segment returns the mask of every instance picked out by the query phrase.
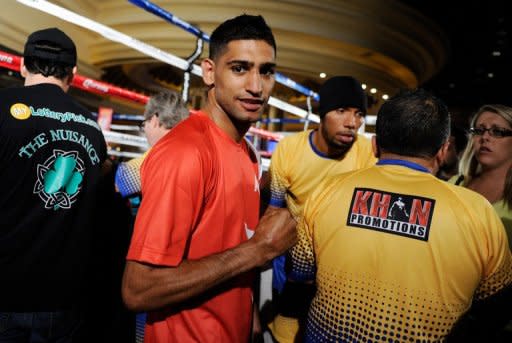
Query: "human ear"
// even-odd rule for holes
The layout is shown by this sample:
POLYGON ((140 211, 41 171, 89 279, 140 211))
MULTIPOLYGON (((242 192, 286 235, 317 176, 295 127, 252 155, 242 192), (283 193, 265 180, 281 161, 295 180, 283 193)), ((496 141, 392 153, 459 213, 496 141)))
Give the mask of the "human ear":
POLYGON ((214 75, 215 67, 215 62, 209 58, 205 58, 201 63, 202 73, 202 77, 205 84, 209 87, 213 85, 215 79, 214 75))
POLYGON ((27 74, 27 70, 24 63, 24 58, 22 57, 20 61, 20 73, 23 78, 26 78, 27 74))
POLYGON ((436 154, 435 159, 434 174, 437 173, 438 169, 443 165, 448 153, 450 143, 448 139, 440 148, 436 154))
POLYGON ((376 135, 373 135, 371 138, 372 147, 373 153, 376 158, 379 158, 380 156, 380 150, 377 144, 376 137, 376 135))

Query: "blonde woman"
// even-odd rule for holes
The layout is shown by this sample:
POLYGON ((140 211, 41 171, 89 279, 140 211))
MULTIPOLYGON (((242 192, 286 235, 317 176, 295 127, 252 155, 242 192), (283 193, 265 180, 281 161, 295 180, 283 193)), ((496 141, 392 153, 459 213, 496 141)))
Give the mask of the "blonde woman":
POLYGON ((502 220, 507 232, 510 246, 512 247, 512 139, 512 108, 502 105, 483 105, 472 118, 470 132, 470 139, 461 159, 459 169, 461 174, 452 178, 450 182, 458 184, 473 190, 481 194, 491 202, 502 220))

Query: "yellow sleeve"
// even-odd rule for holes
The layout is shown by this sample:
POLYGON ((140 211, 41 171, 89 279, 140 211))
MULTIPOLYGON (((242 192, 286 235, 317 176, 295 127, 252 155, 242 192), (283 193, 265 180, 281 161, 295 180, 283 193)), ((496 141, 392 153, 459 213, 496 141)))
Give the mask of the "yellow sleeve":
POLYGON ((276 207, 283 208, 287 207, 285 198, 287 190, 290 185, 289 179, 287 176, 287 152, 288 146, 285 139, 278 143, 276 149, 272 155, 270 167, 269 166, 271 198, 269 204, 276 207))
POLYGON ((315 220, 317 214, 324 204, 329 202, 329 196, 332 192, 332 188, 336 185, 340 178, 339 176, 324 180, 308 198, 306 201, 303 211, 300 215, 297 227, 298 241, 296 245, 290 249, 289 253, 291 264, 291 271, 289 278, 295 281, 310 281, 315 279, 316 273, 316 262, 314 246, 314 240, 315 220))
POLYGON ((316 275, 316 263, 314 251, 312 231, 313 221, 306 214, 309 208, 313 206, 316 202, 316 197, 312 196, 308 198, 305 204, 304 211, 300 216, 298 220, 297 230, 298 240, 296 244, 289 250, 289 259, 291 262, 291 271, 288 277, 292 280, 305 282, 314 280, 316 275))

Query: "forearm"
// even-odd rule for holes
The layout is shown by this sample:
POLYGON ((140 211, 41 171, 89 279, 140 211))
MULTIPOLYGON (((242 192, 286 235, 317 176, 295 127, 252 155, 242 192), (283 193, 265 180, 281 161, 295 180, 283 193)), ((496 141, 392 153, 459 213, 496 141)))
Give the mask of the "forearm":
POLYGON ((249 271, 267 262, 267 258, 258 250, 258 245, 249 241, 232 249, 196 260, 185 260, 177 267, 166 267, 152 266, 132 261, 127 262, 123 279, 123 298, 127 307, 135 311, 143 311, 152 310, 179 303, 203 293, 209 289, 226 281, 238 275, 249 271))
POLYGON ((238 275, 263 265, 284 252, 296 242, 295 222, 287 210, 268 210, 262 218, 252 238, 231 249, 196 260, 185 260, 175 267, 153 266, 134 261, 127 262, 123 278, 122 292, 124 301, 128 308, 137 311, 152 310, 179 303, 197 295, 238 275))

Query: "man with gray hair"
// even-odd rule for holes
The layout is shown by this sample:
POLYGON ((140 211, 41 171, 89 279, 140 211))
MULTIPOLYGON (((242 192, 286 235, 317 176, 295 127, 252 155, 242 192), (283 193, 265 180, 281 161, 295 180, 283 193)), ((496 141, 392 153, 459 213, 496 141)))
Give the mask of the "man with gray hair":
POLYGON ((151 97, 146 106, 144 114, 144 119, 141 124, 141 128, 144 132, 148 140, 149 145, 152 146, 171 129, 184 119, 188 117, 189 111, 177 93, 166 90, 162 90, 162 91, 151 97))
MULTIPOLYGON (((150 97, 144 112, 144 119, 139 126, 145 134, 150 146, 154 145, 174 127, 180 122, 189 116, 189 111, 178 94, 168 90, 163 90, 150 97)), ((140 173, 140 168, 147 152, 143 155, 127 162, 120 163, 116 172, 115 180, 117 188, 123 197, 139 194, 141 190, 140 173)))

